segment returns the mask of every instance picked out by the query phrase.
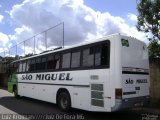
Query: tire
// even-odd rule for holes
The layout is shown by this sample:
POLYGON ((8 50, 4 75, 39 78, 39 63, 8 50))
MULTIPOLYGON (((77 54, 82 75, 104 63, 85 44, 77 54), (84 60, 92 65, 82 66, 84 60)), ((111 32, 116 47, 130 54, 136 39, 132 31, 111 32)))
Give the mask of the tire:
POLYGON ((18 94, 18 90, 16 86, 14 86, 13 91, 14 96, 15 98, 19 98, 20 96, 18 94))
POLYGON ((62 109, 64 111, 69 111, 71 107, 71 102, 70 95, 66 92, 61 92, 58 96, 57 102, 60 109, 62 109))

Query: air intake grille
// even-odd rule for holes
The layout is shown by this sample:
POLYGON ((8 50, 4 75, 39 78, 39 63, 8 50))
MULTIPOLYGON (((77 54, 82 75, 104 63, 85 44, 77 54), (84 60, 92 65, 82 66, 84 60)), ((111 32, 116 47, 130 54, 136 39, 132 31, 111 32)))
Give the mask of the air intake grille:
POLYGON ((91 97, 97 99, 103 99, 103 92, 93 91, 91 93, 91 97))
POLYGON ((91 84, 91 90, 102 91, 103 91, 103 84, 91 84))
POLYGON ((102 107, 104 107, 104 103, 103 100, 100 100, 92 99, 92 105, 102 107))
POLYGON ((91 84, 91 104, 95 106, 104 107, 103 93, 103 84, 91 84))

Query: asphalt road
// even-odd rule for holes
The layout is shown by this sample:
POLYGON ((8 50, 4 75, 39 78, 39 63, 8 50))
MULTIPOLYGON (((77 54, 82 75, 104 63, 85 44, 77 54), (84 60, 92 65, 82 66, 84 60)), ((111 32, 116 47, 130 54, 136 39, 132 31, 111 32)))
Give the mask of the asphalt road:
MULTIPOLYGON (((69 113, 63 112, 60 110, 56 104, 49 103, 33 99, 29 98, 23 97, 19 99, 14 98, 12 94, 3 89, 0 89, 0 119, 7 120, 12 119, 10 120, 14 119, 18 120, 19 119, 43 119, 70 120, 147 120, 147 118, 151 118, 153 117, 157 119, 154 120, 158 120, 159 116, 158 115, 158 118, 156 113, 155 115, 151 109, 152 113, 149 112, 151 111, 145 111, 141 109, 128 110, 117 112, 112 113, 108 113, 90 112, 76 109, 72 109, 69 113)), ((152 120, 150 119, 148 119, 148 120, 152 120)))

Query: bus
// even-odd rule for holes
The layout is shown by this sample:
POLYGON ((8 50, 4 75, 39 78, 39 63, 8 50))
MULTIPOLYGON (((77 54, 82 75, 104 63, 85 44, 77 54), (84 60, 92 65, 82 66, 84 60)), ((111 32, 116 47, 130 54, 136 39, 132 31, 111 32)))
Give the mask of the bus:
POLYGON ((14 93, 14 96, 17 97, 23 96, 48 102, 57 104, 62 110, 67 111, 71 108, 76 108, 88 111, 103 112, 110 112, 131 108, 138 106, 143 106, 148 104, 150 96, 149 92, 150 86, 149 71, 149 67, 148 52, 147 47, 145 43, 132 37, 119 34, 114 34, 86 43, 66 48, 54 50, 39 54, 13 61, 10 65, 11 70, 10 79, 8 83, 8 91, 14 93))

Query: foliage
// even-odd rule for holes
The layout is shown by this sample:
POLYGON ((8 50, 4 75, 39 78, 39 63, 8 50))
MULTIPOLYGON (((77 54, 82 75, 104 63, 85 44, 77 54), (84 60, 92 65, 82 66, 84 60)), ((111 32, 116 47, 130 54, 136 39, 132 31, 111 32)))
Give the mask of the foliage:
POLYGON ((149 38, 150 41, 156 40, 160 40, 160 0, 140 0, 140 2, 139 2, 137 7, 139 15, 138 14, 138 19, 137 28, 139 31, 143 31, 147 33, 149 32, 152 33, 153 37, 152 35, 153 38, 149 38))
POLYGON ((32 53, 28 53, 30 54, 27 54, 23 57, 26 58, 24 57, 29 57, 35 55, 32 53))
POLYGON ((138 14, 137 29, 140 31, 144 31, 142 32, 148 33, 151 35, 147 36, 150 42, 149 47, 148 45, 149 51, 149 55, 151 59, 156 58, 160 59, 160 0, 139 0, 139 4, 138 2, 137 8, 139 15, 138 14))
POLYGON ((151 42, 150 43, 148 47, 149 51, 149 55, 150 59, 155 59, 156 58, 160 59, 160 43, 159 45, 158 41, 155 40, 151 42))

